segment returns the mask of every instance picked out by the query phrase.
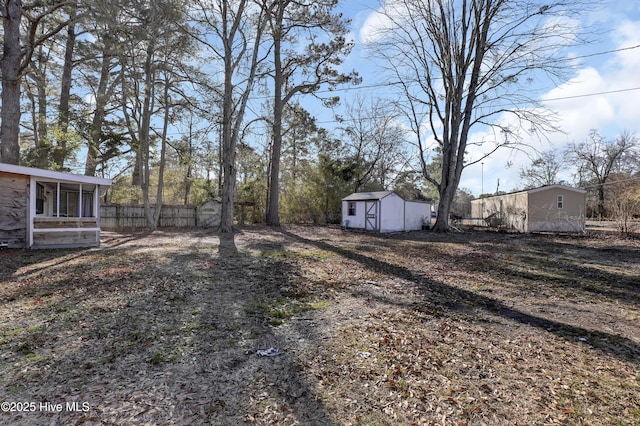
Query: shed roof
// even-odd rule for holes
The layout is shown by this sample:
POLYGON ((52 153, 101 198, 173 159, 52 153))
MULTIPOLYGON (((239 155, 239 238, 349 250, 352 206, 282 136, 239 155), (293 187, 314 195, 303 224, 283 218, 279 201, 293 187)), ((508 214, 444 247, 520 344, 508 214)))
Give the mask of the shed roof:
POLYGON ((394 191, 375 191, 373 192, 359 192, 353 193, 346 197, 341 200, 345 201, 361 201, 376 200, 380 200, 394 193, 394 191))
POLYGON ((586 193, 587 191, 583 189, 579 188, 576 188, 565 185, 557 184, 553 184, 555 185, 546 185, 541 187, 530 189, 523 192, 529 192, 529 193, 542 191, 550 189, 563 189, 580 193, 586 193))
POLYGON ((566 185, 558 184, 552 185, 547 185, 535 188, 517 191, 512 192, 503 194, 496 195, 483 198, 478 198, 471 201, 472 202, 479 202, 483 200, 502 197, 516 194, 533 193, 554 189, 562 189, 576 192, 581 193, 586 193, 587 191, 583 189, 571 187, 566 185))
POLYGON ((112 180, 97 177, 80 175, 53 171, 9 164, 4 163, 0 163, 0 172, 3 172, 36 177, 36 178, 49 179, 55 181, 74 183, 83 183, 107 186, 112 185, 112 180))

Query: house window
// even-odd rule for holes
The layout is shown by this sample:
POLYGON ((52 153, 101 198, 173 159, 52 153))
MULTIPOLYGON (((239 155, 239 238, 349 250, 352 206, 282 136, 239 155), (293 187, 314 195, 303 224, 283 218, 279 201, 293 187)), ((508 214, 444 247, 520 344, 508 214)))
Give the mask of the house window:
POLYGON ((348 215, 351 216, 355 216, 356 214, 356 203, 354 202, 348 202, 348 215))
POLYGON ((44 214, 44 186, 38 183, 36 185, 36 214, 44 214))
POLYGON ((559 209, 563 209, 563 195, 558 195, 557 198, 557 208, 559 209))

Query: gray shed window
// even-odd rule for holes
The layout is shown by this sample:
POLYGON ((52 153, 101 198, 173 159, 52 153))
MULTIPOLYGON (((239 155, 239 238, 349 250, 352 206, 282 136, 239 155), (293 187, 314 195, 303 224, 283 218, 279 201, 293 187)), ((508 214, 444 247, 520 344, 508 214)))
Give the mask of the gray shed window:
POLYGON ((356 203, 352 201, 351 201, 349 202, 348 203, 348 216, 355 216, 356 214, 356 203))
POLYGON ((559 209, 563 209, 563 195, 558 195, 557 198, 557 208, 559 209))

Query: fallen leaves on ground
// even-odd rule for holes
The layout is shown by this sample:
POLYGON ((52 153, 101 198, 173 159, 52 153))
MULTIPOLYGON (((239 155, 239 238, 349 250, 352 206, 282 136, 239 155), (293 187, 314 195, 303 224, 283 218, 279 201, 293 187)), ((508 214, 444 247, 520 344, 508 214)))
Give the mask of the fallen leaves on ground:
POLYGON ((356 233, 325 227, 292 226, 281 229, 247 227, 221 244, 219 236, 199 230, 104 235, 102 248, 88 250, 0 251, 0 398, 4 401, 46 403, 35 410, 0 413, 2 424, 284 424, 422 424, 427 425, 640 424, 640 283, 640 243, 616 238, 470 233, 443 235, 417 232, 387 236, 356 233), (279 356, 259 357, 256 351, 277 347, 279 356), (65 403, 88 403, 88 410, 69 411, 65 403), (61 402, 65 410, 50 409, 61 402))

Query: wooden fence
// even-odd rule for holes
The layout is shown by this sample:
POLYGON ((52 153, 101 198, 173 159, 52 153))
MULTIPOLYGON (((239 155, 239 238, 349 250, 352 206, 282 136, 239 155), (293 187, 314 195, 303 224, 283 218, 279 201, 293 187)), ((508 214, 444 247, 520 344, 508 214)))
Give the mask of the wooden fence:
MULTIPOLYGON (((100 209, 101 223, 101 229, 108 230, 127 228, 147 228, 147 221, 144 210, 144 206, 138 205, 102 205, 100 209)), ((163 205, 161 209, 158 226, 161 227, 174 227, 178 228, 198 226, 197 213, 197 207, 193 206, 175 205, 163 205)))

